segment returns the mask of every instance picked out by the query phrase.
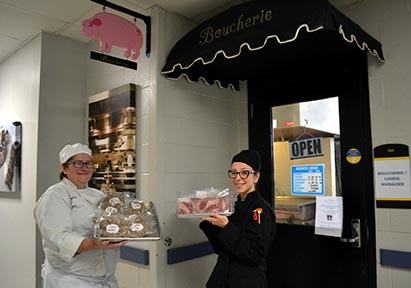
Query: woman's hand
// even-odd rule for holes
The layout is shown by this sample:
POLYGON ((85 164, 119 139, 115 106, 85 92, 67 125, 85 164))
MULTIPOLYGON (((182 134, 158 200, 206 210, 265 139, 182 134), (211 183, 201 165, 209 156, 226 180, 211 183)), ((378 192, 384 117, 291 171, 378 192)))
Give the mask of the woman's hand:
POLYGON ((76 253, 76 254, 80 254, 82 252, 90 250, 111 249, 115 249, 125 245, 125 244, 129 242, 126 240, 118 242, 111 242, 107 240, 98 240, 89 238, 85 238, 81 243, 76 253))
POLYGON ((209 216, 203 217, 201 219, 209 222, 214 225, 219 227, 224 228, 228 223, 229 222, 227 217, 223 215, 220 215, 216 213, 211 213, 209 216))
POLYGON ((101 240, 96 240, 99 244, 101 248, 99 249, 115 249, 125 245, 128 241, 126 240, 118 242, 111 242, 107 240, 99 241, 101 240))

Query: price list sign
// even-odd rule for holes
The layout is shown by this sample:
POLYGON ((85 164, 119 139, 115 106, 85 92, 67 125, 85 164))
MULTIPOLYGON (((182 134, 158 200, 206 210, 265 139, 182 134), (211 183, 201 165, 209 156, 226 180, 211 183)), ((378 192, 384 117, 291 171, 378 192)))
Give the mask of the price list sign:
POLYGON ((291 195, 324 195, 324 164, 314 164, 312 165, 299 165, 291 166, 291 176, 292 182, 291 189, 292 187, 291 195))

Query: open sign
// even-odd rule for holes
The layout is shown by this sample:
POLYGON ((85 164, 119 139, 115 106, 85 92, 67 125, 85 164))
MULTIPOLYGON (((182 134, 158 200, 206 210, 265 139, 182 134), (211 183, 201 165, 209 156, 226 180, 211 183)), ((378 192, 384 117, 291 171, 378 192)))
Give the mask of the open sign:
POLYGON ((323 156, 323 142, 321 137, 317 138, 311 138, 294 141, 293 141, 289 143, 290 153, 290 159, 295 159, 312 157, 323 156))

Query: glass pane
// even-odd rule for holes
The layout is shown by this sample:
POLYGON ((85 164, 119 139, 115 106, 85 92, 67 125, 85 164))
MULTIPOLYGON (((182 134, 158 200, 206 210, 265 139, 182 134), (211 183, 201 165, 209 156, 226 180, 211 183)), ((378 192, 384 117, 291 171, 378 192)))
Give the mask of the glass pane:
POLYGON ((301 225, 315 225, 315 196, 341 196, 340 157, 340 129, 338 97, 333 97, 325 99, 272 107, 273 135, 273 142, 275 211, 278 223, 301 225))

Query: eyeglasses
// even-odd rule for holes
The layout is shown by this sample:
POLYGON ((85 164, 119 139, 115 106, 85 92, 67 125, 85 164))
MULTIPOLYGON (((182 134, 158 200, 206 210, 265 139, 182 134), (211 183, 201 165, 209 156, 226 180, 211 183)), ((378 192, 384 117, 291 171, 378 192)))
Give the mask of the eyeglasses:
POLYGON ((228 169, 228 174, 229 178, 234 179, 239 175, 242 180, 244 180, 248 178, 250 174, 254 174, 258 173, 256 171, 242 170, 238 172, 237 171, 229 170, 228 169))
POLYGON ((70 163, 67 164, 71 165, 70 164, 74 166, 76 168, 83 168, 85 166, 90 169, 93 168, 94 163, 91 161, 84 162, 82 161, 74 161, 70 163))

